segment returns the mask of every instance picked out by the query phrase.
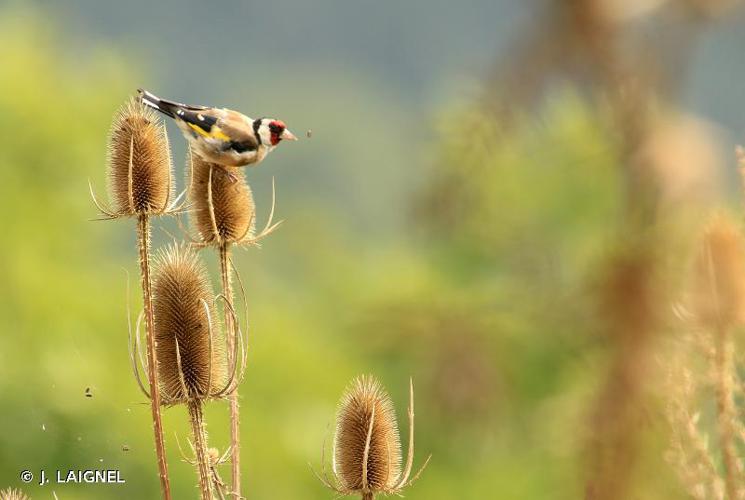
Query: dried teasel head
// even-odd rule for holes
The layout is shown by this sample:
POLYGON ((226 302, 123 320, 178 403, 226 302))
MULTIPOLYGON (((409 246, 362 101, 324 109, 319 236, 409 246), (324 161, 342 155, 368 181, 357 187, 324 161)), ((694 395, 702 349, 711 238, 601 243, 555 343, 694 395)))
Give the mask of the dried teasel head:
POLYGON ((226 380, 226 359, 222 341, 217 334, 218 327, 213 294, 206 269, 194 251, 174 245, 161 252, 157 258, 153 281, 153 299, 154 331, 162 398, 166 405, 198 399, 221 397, 226 380))
POLYGON ((172 168, 169 144, 164 124, 152 109, 147 108, 135 98, 131 98, 117 113, 111 127, 108 146, 108 162, 109 192, 113 207, 112 213, 116 216, 130 216, 140 214, 159 214, 168 210, 168 204, 173 195, 172 168))
POLYGON ((402 471, 402 451, 395 411, 390 397, 378 381, 373 376, 361 376, 354 380, 346 390, 339 404, 334 441, 334 483, 324 475, 321 480, 325 485, 340 494, 360 494, 365 499, 373 498, 377 494, 386 494, 397 493, 414 481, 428 463, 429 459, 415 476, 409 481, 413 460, 413 425, 414 421, 413 404, 413 383, 410 387, 409 427, 409 448, 406 463, 402 471))
POLYGON ((13 489, 8 487, 7 489, 0 491, 0 500, 29 500, 29 497, 20 490, 13 489))
POLYGON ((193 213, 193 223, 202 242, 206 244, 239 243, 253 238, 255 226, 255 209, 252 191, 246 182, 243 170, 235 168, 229 171, 190 152, 190 168, 193 176, 189 191, 189 197, 193 213))
POLYGON ((739 226, 724 214, 717 214, 705 228, 694 264, 693 285, 691 291, 693 314, 698 322, 712 329, 721 330, 745 323, 745 242, 739 226))
POLYGON ((334 455, 337 472, 342 488, 354 491, 367 488, 373 491, 384 491, 394 486, 401 470, 401 446, 395 412, 392 401, 387 393, 376 379, 370 376, 363 376, 356 379, 346 391, 340 403, 337 417, 334 455), (363 463, 367 463, 366 479, 364 476, 363 463))

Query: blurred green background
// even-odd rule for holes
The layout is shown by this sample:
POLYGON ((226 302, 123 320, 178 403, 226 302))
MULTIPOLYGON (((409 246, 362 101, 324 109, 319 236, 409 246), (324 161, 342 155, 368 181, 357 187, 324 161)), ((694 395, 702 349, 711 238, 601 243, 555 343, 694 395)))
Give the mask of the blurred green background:
MULTIPOLYGON (((302 140, 277 149, 262 166, 248 171, 262 222, 268 213, 272 178, 277 182, 277 215, 287 222, 259 248, 239 251, 236 260, 247 288, 251 324, 249 366, 241 392, 245 495, 251 499, 334 498, 310 473, 308 463, 317 468, 342 390, 356 374, 375 373, 392 394, 403 427, 409 375, 416 384, 417 464, 432 452, 433 459, 419 481, 405 492, 407 498, 573 499, 583 497, 584 437, 594 394, 603 379, 609 354, 594 313, 593 286, 624 222, 624 183, 616 130, 582 77, 549 80, 535 105, 517 102, 507 121, 486 104, 511 70, 502 62, 523 57, 512 41, 551 17, 550 2, 473 1, 466 4, 426 0, 395 1, 152 2, 38 1, 0 3, 0 307, 0 487, 20 486, 35 499, 159 498, 148 406, 132 379, 127 351, 127 270, 133 311, 139 307, 134 221, 89 222, 96 214, 87 192, 88 178, 104 195, 106 136, 113 113, 138 86, 179 101, 233 107, 250 115, 280 116, 302 140), (125 485, 21 485, 20 470, 114 468, 121 470, 125 485)), ((649 29, 663 1, 633 19, 643 43, 658 46, 681 39, 691 43, 684 72, 670 59, 677 87, 648 152, 672 170, 663 172, 679 184, 660 195, 676 215, 735 198, 735 173, 731 150, 744 131, 745 12, 737 5, 689 38, 665 18, 660 29, 649 29), (693 156, 701 170, 682 168, 693 156)), ((164 415, 174 498, 197 498, 195 471, 179 457, 174 433, 184 442, 189 432, 184 408, 171 408, 164 415)), ((654 465, 641 474, 654 486, 646 498, 681 498, 673 473, 663 466, 661 446, 647 457, 654 465)), ((226 449, 227 404, 210 403, 207 416, 211 445, 226 449)), ((169 124, 177 173, 183 172, 185 146, 180 134, 169 124)), ((178 230, 173 221, 157 221, 154 246, 164 245, 178 230)), ((204 254, 216 279, 214 254, 204 254)), ((522 67, 539 64, 524 58, 522 67)))

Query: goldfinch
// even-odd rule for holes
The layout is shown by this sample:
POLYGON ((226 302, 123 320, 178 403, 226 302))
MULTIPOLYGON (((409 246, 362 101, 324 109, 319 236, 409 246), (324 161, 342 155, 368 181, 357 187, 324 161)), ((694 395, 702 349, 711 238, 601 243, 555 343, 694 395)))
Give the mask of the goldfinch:
POLYGON ((266 118, 252 119, 238 112, 229 109, 187 105, 162 99, 143 89, 138 89, 142 103, 174 119, 191 146, 193 151, 205 160, 229 167, 238 167, 258 164, 283 140, 297 140, 296 136, 289 131, 281 120, 266 118))

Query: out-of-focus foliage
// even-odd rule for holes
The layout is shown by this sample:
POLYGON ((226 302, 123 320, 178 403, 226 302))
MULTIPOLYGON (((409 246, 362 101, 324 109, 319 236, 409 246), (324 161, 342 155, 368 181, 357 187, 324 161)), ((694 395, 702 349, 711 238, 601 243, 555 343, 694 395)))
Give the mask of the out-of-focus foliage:
MULTIPOLYGON (((74 59, 74 54, 54 49, 62 38, 49 23, 30 13, 5 11, 2 16, 0 42, 5 48, 0 72, 0 184, 4 243, 0 249, 0 332, 0 391, 2 398, 0 469, 3 483, 20 486, 19 471, 73 467, 92 468, 101 465, 131 468, 133 474, 146 474, 150 460, 135 461, 120 452, 123 443, 149 450, 146 433, 132 432, 139 405, 130 384, 122 383, 127 364, 122 352, 124 280, 120 257, 102 250, 102 244, 110 237, 126 248, 128 239, 119 239, 113 227, 95 226, 87 220, 92 214, 85 192, 87 179, 103 165, 105 140, 111 116, 129 86, 129 79, 118 55, 103 50, 86 60, 74 59), (94 398, 84 397, 86 387, 92 387, 94 398)), ((100 498, 100 492, 70 488, 69 497, 100 498)), ((112 497, 127 498, 129 494, 109 488, 112 497)), ((39 489, 23 488, 34 497, 42 496, 39 489)))
MULTIPOLYGON (((298 121, 313 124, 314 138, 273 153, 297 169, 314 169, 299 180, 287 169, 277 172, 278 214, 288 221, 258 249, 240 250, 235 260, 246 284, 251 327, 248 371, 241 393, 245 494, 254 499, 333 498, 307 469, 310 461, 317 469, 341 391, 356 374, 375 373, 391 393, 404 429, 409 375, 416 387, 417 464, 432 452, 431 465, 405 495, 411 499, 457 498, 576 499, 583 495, 581 451, 588 408, 608 360, 599 336, 592 288, 621 221, 622 188, 618 154, 605 115, 571 92, 558 93, 539 120, 525 118, 503 130, 486 113, 452 110, 427 155, 439 159, 432 168, 415 167, 421 156, 390 123, 422 123, 399 114, 385 90, 361 77, 318 72, 301 93, 325 104, 322 115, 309 101, 295 102, 298 121), (407 204, 387 203, 399 179, 409 180, 418 172, 420 192, 410 197, 411 219, 400 216, 407 204), (381 231, 379 216, 394 226, 381 231)), ((126 330, 126 268, 130 275, 131 316, 139 310, 133 221, 88 222, 96 214, 86 192, 88 176, 103 194, 106 133, 114 111, 141 82, 146 67, 111 49, 86 50, 82 58, 64 36, 35 13, 7 10, 0 18, 0 205, 3 223, 0 271, 0 487, 20 485, 20 470, 120 468, 126 485, 32 485, 24 488, 33 498, 49 498, 53 489, 61 500, 115 498, 158 498, 158 485, 148 407, 130 374, 126 330)), ((163 414, 175 499, 197 497, 193 467, 180 460, 174 431, 188 450, 185 410, 173 407, 163 414)), ((206 412, 211 445, 224 450, 227 442, 227 405, 211 402, 206 412)), ((677 498, 671 472, 658 467, 662 454, 646 457, 658 498, 677 498)), ((267 212, 273 156, 257 172, 249 171, 260 215, 267 212)), ((273 88, 289 93, 291 85, 280 79, 273 88)), ((215 277, 215 258, 204 252, 215 277)), ((291 68, 287 74, 310 72, 309 68, 291 68)), ((170 239, 158 231, 156 245, 170 239)), ((172 221, 161 224, 178 235, 172 221)), ((176 145, 176 165, 183 164, 176 145)))

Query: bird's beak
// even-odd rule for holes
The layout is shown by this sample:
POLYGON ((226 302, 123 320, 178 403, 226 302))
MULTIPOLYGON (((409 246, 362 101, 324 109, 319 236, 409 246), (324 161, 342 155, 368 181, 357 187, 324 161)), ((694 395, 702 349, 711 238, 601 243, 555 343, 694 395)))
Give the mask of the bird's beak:
POLYGON ((299 139, 287 129, 285 129, 282 134, 281 137, 282 139, 295 141, 299 139))

